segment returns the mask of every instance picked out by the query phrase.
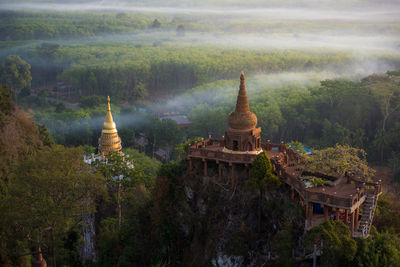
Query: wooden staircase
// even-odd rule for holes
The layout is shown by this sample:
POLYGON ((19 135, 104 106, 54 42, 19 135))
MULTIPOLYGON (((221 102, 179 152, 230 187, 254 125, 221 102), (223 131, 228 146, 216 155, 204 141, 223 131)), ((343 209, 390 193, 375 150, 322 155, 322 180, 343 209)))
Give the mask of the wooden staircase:
POLYGON ((361 204, 362 211, 361 218, 359 222, 359 226, 357 231, 354 233, 354 237, 361 237, 366 238, 368 237, 370 232, 373 219, 375 212, 377 201, 378 195, 376 195, 372 193, 373 194, 368 194, 366 195, 366 199, 362 205, 361 204))

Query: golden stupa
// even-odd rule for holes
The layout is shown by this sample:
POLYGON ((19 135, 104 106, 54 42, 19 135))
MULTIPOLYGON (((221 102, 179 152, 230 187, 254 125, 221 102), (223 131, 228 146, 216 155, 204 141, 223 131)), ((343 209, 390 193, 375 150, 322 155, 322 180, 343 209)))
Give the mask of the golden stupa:
POLYGON ((118 135, 115 122, 113 120, 111 112, 110 103, 110 98, 109 95, 107 99, 108 101, 108 107, 106 117, 103 126, 101 136, 99 139, 99 144, 98 149, 101 154, 103 160, 104 156, 112 151, 119 151, 122 149, 120 137, 118 135))

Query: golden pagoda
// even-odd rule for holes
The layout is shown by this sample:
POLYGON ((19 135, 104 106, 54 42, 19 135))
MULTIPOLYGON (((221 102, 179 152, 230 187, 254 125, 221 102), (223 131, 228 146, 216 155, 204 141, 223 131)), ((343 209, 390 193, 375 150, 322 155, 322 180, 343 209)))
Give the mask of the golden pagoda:
POLYGON ((101 136, 99 139, 99 144, 98 149, 101 154, 103 160, 104 156, 112 151, 121 151, 122 147, 121 144, 121 140, 119 136, 118 135, 115 122, 113 120, 111 112, 110 103, 110 98, 109 95, 107 99, 108 101, 108 107, 106 117, 103 126, 101 136))

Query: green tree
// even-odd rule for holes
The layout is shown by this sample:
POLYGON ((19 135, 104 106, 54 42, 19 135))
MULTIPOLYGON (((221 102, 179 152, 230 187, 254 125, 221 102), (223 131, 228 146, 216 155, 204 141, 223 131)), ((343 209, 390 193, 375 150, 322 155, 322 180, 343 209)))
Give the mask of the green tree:
POLYGON ((391 267, 400 266, 400 240, 398 236, 392 233, 386 232, 380 233, 373 227, 371 231, 371 235, 366 239, 360 238, 356 239, 357 243, 357 252, 354 259, 352 266, 365 267, 391 267))
POLYGON ((1 81, 7 84, 11 87, 14 94, 15 99, 17 99, 17 96, 23 88, 29 88, 32 79, 30 71, 31 67, 26 61, 22 60, 19 56, 15 55, 8 55, 2 63, 0 73, 1 81))
POLYGON ((22 236, 20 242, 27 242, 31 245, 45 247, 51 258, 51 266, 56 266, 56 259, 62 252, 63 240, 68 232, 79 224, 84 216, 95 210, 95 199, 105 192, 104 183, 104 178, 93 168, 84 163, 82 159, 83 152, 81 148, 65 148, 61 146, 46 147, 35 155, 21 162, 15 169, 14 173, 10 175, 7 201, 2 203, 0 208, 5 212, 1 219, 3 223, 8 222, 11 230, 19 231, 22 236))
POLYGON ((265 190, 272 190, 278 188, 280 185, 280 181, 278 177, 273 173, 271 161, 265 151, 263 151, 256 156, 251 167, 250 174, 250 178, 246 181, 245 185, 248 190, 253 191, 259 191, 259 232, 261 232, 262 203, 265 196, 265 190))
POLYGON ((122 199, 126 188, 133 187, 137 185, 142 182, 146 182, 142 175, 134 168, 133 162, 130 156, 123 154, 119 152, 112 152, 106 155, 106 162, 97 161, 95 165, 103 174, 108 179, 108 183, 116 192, 117 211, 118 217, 118 225, 119 230, 122 222, 122 199))
POLYGON ((37 124, 38 134, 39 137, 43 144, 43 145, 52 147, 55 143, 55 142, 50 135, 50 134, 46 126, 45 125, 37 124))
POLYGON ((351 237, 351 233, 348 227, 342 221, 327 221, 312 229, 306 234, 305 245, 306 251, 309 253, 313 252, 314 243, 322 252, 321 260, 324 266, 350 266, 350 265, 354 258, 357 250, 357 244, 351 237))
POLYGON ((272 247, 272 251, 279 255, 279 257, 276 263, 276 266, 294 266, 295 261, 292 256, 292 251, 296 246, 296 244, 292 230, 293 229, 283 229, 279 231, 273 236, 271 247, 272 247))
POLYGON ((307 170, 313 172, 322 172, 326 174, 349 174, 347 175, 358 177, 365 180, 368 180, 372 178, 375 172, 370 166, 369 168, 366 158, 366 154, 364 150, 355 148, 345 145, 336 144, 335 147, 328 148, 321 150, 313 150, 312 155, 302 155, 303 159, 302 163, 307 170))
POLYGON ((380 106, 380 110, 383 118, 382 123, 382 130, 386 131, 387 122, 390 117, 394 112, 400 108, 400 77, 398 76, 387 74, 373 74, 363 79, 363 84, 370 90, 380 106))
POLYGON ((175 148, 174 152, 176 152, 176 160, 179 162, 186 159, 187 157, 188 148, 196 143, 197 143, 204 140, 202 137, 193 137, 195 138, 190 138, 186 141, 175 146, 175 148))
POLYGON ((154 141, 156 147, 166 147, 169 153, 170 151, 171 153, 172 148, 182 141, 183 135, 182 131, 174 120, 170 119, 164 119, 160 121, 155 125, 155 131, 154 135, 155 139, 154 141))
POLYGON ((13 108, 12 94, 9 88, 5 84, 1 84, 3 85, 0 85, 0 128, 5 125, 5 116, 8 115, 9 115, 13 108))

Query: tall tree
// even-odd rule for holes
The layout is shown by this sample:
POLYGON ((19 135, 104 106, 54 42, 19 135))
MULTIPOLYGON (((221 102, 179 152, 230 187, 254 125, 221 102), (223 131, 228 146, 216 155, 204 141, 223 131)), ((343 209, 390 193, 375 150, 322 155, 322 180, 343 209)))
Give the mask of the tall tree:
POLYGON ((261 230, 261 222, 262 204, 266 190, 271 190, 275 189, 280 186, 280 181, 278 177, 274 174, 272 169, 272 165, 268 156, 265 151, 263 151, 257 155, 252 165, 250 172, 250 178, 246 182, 246 186, 248 190, 255 191, 259 190, 259 233, 261 230))
POLYGON ((327 221, 313 228, 307 233, 305 241, 305 247, 310 253, 313 249, 314 243, 322 251, 322 255, 321 259, 324 266, 350 266, 350 264, 354 259, 357 249, 357 244, 351 237, 351 233, 348 227, 342 221, 327 221))
POLYGON ((82 158, 83 152, 82 148, 65 148, 61 146, 52 146, 44 149, 36 154, 21 162, 10 176, 8 190, 7 201, 0 204, 0 208, 3 212, 0 221, 2 226, 9 224, 8 232, 17 231, 23 234, 21 242, 25 241, 32 245, 40 245, 45 248, 51 257, 51 266, 56 266, 57 249, 62 247, 61 243, 67 232, 80 223, 85 215, 94 211, 96 197, 105 192, 104 179, 96 170, 85 163, 82 158))
POLYGON ((26 61, 22 60, 19 56, 15 55, 9 55, 4 60, 1 65, 1 69, 0 73, 1 81, 9 85, 12 89, 15 99, 16 99, 19 92, 24 88, 29 88, 32 79, 30 71, 31 67, 26 61))
POLYGON ((382 130, 386 131, 387 122, 390 117, 394 112, 400 108, 400 77, 398 76, 387 74, 373 74, 363 79, 363 83, 372 93, 374 97, 375 97, 379 104, 383 119, 382 122, 382 130))
POLYGON ((96 165, 106 178, 108 178, 108 183, 111 187, 116 189, 117 210, 118 218, 118 226, 120 230, 122 219, 122 199, 124 191, 128 186, 134 186, 141 182, 146 182, 139 178, 143 178, 143 175, 135 170, 133 164, 131 157, 128 155, 124 155, 118 152, 112 152, 106 156, 107 158, 106 162, 97 162, 96 165))

